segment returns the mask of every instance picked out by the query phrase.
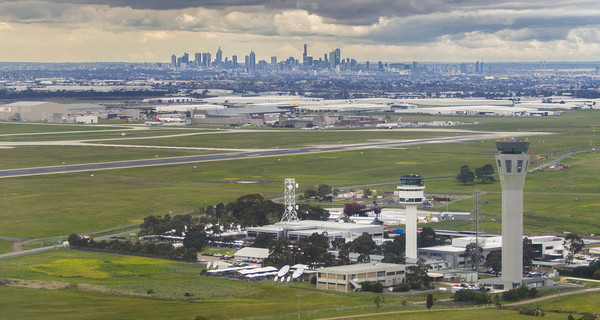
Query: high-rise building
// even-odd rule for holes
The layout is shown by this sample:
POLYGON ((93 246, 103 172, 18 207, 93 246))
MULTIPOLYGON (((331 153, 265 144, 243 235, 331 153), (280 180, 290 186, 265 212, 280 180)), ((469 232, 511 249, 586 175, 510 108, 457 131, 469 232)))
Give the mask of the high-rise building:
POLYGON ((308 65, 308 61, 307 48, 307 44, 304 44, 303 59, 303 64, 304 66, 308 65))
POLYGON ((195 53, 195 58, 194 62, 196 66, 201 66, 202 64, 202 54, 200 53, 195 53))
POLYGON ((523 264, 523 192, 525 179, 529 163, 529 156, 527 153, 530 142, 522 139, 516 140, 507 140, 506 139, 495 142, 499 153, 495 156, 502 189, 502 273, 501 278, 505 289, 510 289, 521 284, 522 280, 523 264))
POLYGON ((275 66, 276 64, 277 66, 277 58, 276 56, 272 56, 271 59, 271 65, 275 66))
POLYGON ((250 72, 254 72, 256 69, 256 59, 254 51, 251 51, 250 55, 249 56, 249 62, 248 71, 250 72))
POLYGON ((406 208, 406 221, 405 225, 406 245, 406 258, 414 259, 418 259, 417 248, 417 206, 422 204, 424 196, 424 187, 422 184, 422 178, 418 175, 401 176, 401 185, 397 187, 399 199, 399 203, 404 204, 406 208))
POLYGON ((181 62, 186 64, 189 63, 189 56, 187 52, 184 52, 183 56, 181 58, 181 62))
POLYGON ((232 67, 233 69, 237 69, 238 67, 237 55, 232 55, 232 67))
POLYGON ((220 47, 219 47, 217 52, 216 55, 215 61, 214 65, 217 66, 221 66, 223 62, 222 51, 220 47))
POLYGON ((174 53, 171 57, 171 65, 172 67, 176 67, 177 65, 177 58, 175 54, 174 53))

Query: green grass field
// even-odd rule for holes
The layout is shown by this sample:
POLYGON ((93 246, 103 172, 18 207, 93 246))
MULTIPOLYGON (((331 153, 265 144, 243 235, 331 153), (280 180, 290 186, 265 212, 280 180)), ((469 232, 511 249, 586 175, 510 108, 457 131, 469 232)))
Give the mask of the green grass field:
POLYGON ((26 123, 4 122, 0 122, 0 135, 5 134, 12 134, 35 133, 58 132, 100 130, 115 130, 123 128, 123 126, 105 126, 83 125, 74 125, 76 124, 68 125, 40 123, 26 123))
MULTIPOLYGON (((0 216, 7 224, 0 225, 0 235, 33 237, 52 236, 74 232, 82 233, 131 223, 151 214, 162 215, 170 212, 178 214, 196 211, 199 207, 233 200, 238 196, 249 193, 260 193, 267 197, 281 194, 282 182, 285 177, 294 176, 301 187, 310 187, 323 183, 338 187, 363 184, 389 182, 389 191, 393 190, 400 175, 410 173, 420 173, 426 178, 426 193, 453 193, 472 194, 476 187, 488 193, 481 198, 485 231, 498 231, 500 227, 500 183, 485 185, 477 184, 464 186, 454 180, 460 166, 467 163, 473 170, 493 161, 494 141, 476 141, 467 143, 412 146, 402 149, 373 149, 227 161, 102 171, 91 173, 84 173, 0 179, 0 191, 5 209, 0 216), (271 181, 271 184, 244 184, 226 183, 233 180, 250 180, 271 181)), ((566 161, 573 166, 568 170, 537 172, 528 175, 525 188, 525 230, 532 232, 559 232, 566 231, 595 233, 600 225, 597 216, 600 177, 589 173, 598 171, 600 165, 596 160, 596 153, 579 153, 566 161)), ((115 159, 119 153, 136 158, 141 154, 150 155, 155 151, 129 151, 107 147, 106 154, 92 148, 91 156, 79 155, 90 160, 94 159, 94 151, 102 159, 115 159)), ((449 209, 455 211, 472 210, 472 199, 450 205, 449 209)), ((472 228, 469 222, 439 223, 444 228, 472 228)), ((62 155, 55 149, 51 149, 55 155, 49 154, 46 161, 57 163, 62 155)), ((531 152, 536 153, 540 144, 532 141, 531 152)), ((6 161, 14 167, 19 161, 13 158, 6 161)), ((70 154, 77 155, 74 149, 70 154)))
POLYGON ((598 303, 600 300, 600 293, 596 292, 597 293, 592 293, 572 295, 551 299, 549 300, 531 304, 533 306, 537 306, 544 310, 552 310, 573 311, 587 313, 600 313, 600 304, 598 303))
POLYGON ((121 144, 133 144, 165 146, 198 147, 196 146, 208 147, 231 148, 286 148, 306 146, 321 144, 347 144, 362 143, 375 140, 392 139, 419 139, 459 134, 463 135, 467 133, 427 132, 403 131, 385 130, 368 132, 363 130, 328 130, 318 131, 314 130, 306 131, 273 130, 270 132, 242 132, 238 133, 234 132, 225 134, 211 134, 157 139, 127 140, 115 142, 121 144))
POLYGON ((180 150, 133 148, 107 147, 81 146, 22 146, 24 147, 0 149, 0 158, 4 160, 0 164, 0 170, 5 169, 11 169, 29 167, 52 166, 87 163, 91 163, 140 159, 145 159, 159 157, 174 157, 207 154, 214 153, 209 151, 187 150, 180 150))
MULTIPOLYGON (((197 315, 203 315, 211 319, 229 319, 233 318, 280 315, 282 319, 296 314, 299 305, 301 310, 310 317, 347 312, 353 313, 374 311, 374 294, 364 293, 345 294, 316 290, 304 284, 263 282, 252 282, 220 279, 198 275, 202 268, 194 264, 144 258, 86 252, 65 249, 6 260, 0 266, 1 277, 28 280, 59 281, 71 284, 71 288, 64 290, 17 289, 12 287, 0 286, 0 304, 4 319, 30 319, 38 317, 43 311, 45 319, 77 319, 90 316, 95 319, 116 317, 120 319, 160 319, 172 311, 174 319, 193 319, 197 315), (151 313, 141 310, 151 308, 151 313), (52 304, 52 310, 44 312, 52 304)), ((402 299, 398 296, 391 296, 385 301, 388 306, 399 305, 402 299)))
POLYGON ((4 240, 0 240, 0 254, 7 253, 11 252, 11 245, 10 241, 4 240))

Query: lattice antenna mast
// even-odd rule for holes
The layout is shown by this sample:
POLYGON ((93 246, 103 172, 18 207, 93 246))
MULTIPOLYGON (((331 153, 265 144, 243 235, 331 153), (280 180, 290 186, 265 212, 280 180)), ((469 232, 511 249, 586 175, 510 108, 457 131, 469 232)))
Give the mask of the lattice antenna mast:
POLYGON ((296 210, 296 197, 295 193, 297 185, 294 178, 286 178, 285 181, 284 191, 285 205, 285 211, 281 221, 284 222, 299 221, 298 216, 296 210))

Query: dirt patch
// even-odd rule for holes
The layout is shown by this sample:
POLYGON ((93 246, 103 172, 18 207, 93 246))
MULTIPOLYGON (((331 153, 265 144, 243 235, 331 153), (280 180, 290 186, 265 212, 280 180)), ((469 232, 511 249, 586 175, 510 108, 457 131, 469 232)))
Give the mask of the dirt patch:
POLYGON ((70 284, 65 282, 51 281, 27 280, 14 279, 6 278, 0 278, 0 286, 4 285, 7 286, 11 286, 23 288, 29 288, 47 290, 60 290, 69 288, 70 284))

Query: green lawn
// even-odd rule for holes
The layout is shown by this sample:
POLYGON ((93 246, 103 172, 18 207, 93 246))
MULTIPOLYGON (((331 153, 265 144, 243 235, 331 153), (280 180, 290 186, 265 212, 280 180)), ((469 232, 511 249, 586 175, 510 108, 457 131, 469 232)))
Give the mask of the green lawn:
POLYGON ((7 253, 11 252, 11 242, 6 240, 0 240, 0 254, 7 253))
POLYGON ((0 158, 4 160, 0 162, 0 169, 12 169, 28 167, 55 166, 66 164, 68 165, 75 164, 104 162, 155 158, 158 154, 158 157, 174 157, 207 154, 214 153, 209 151, 183 150, 153 149, 135 148, 80 146, 23 146, 15 148, 0 149, 0 158))
POLYGON ((11 134, 34 133, 54 132, 73 131, 103 130, 114 130, 123 128, 123 126, 106 126, 84 125, 78 125, 74 124, 70 125, 55 124, 39 123, 27 123, 5 122, 0 122, 0 134, 11 134))
POLYGON ((233 132, 158 139, 127 140, 115 142, 121 144, 139 144, 144 145, 196 147, 243 148, 286 148, 306 146, 321 144, 352 144, 384 139, 419 139, 455 135, 465 135, 466 133, 431 132, 415 131, 401 131, 387 130, 375 131, 353 130, 297 130, 293 131, 287 130, 273 130, 269 132, 233 132))
MULTIPOLYGON (((112 139, 104 143, 113 143, 127 144, 128 139, 135 138, 163 136, 167 136, 180 134, 199 133, 211 132, 214 130, 198 129, 174 128, 167 129, 159 128, 143 127, 142 130, 134 130, 131 126, 121 128, 113 128, 110 130, 89 130, 85 132, 69 131, 60 131, 43 134, 27 134, 5 135, 0 135, 0 141, 15 142, 48 141, 88 140, 105 139, 112 139), (127 136, 121 136, 123 132, 127 136)), ((95 143, 103 143, 99 141, 95 143)))
POLYGON ((551 310, 574 311, 588 313, 600 313, 600 293, 596 292, 592 293, 572 295, 565 296, 531 304, 531 306, 538 306, 544 310, 551 310))
MULTIPOLYGON (((532 319, 532 316, 518 314, 518 311, 510 310, 481 309, 479 310, 450 310, 437 311, 438 308, 434 306, 431 310, 431 312, 420 312, 401 314, 363 317, 357 317, 352 319, 374 319, 378 320, 397 319, 404 319, 408 320, 412 319, 417 320, 421 319, 434 320, 453 320, 476 319, 494 319, 501 320, 524 319, 522 320, 532 319)), ((568 317, 564 314, 546 313, 544 319, 549 319, 564 320, 568 317)))
MULTIPOLYGON (((402 174, 417 173, 425 177, 426 193, 453 193, 472 194, 476 187, 488 193, 482 197, 483 231, 499 231, 501 196, 499 183, 486 185, 478 184, 464 186, 453 179, 462 165, 467 163, 473 170, 493 161, 493 141, 467 143, 412 146, 402 149, 374 149, 237 160, 191 164, 112 170, 93 172, 0 179, 0 195, 3 199, 4 210, 0 214, 5 224, 0 225, 0 235, 32 237, 53 236, 75 232, 79 233, 128 224, 151 214, 162 215, 171 212, 178 214, 196 211, 199 207, 233 200, 238 196, 249 193, 260 193, 267 197, 281 194, 283 178, 294 176, 302 189, 323 183, 338 187, 363 184, 389 182, 389 191, 395 190, 395 183, 402 174), (272 182, 267 184, 244 184, 226 183, 233 180, 255 180, 272 182)), ((568 161, 573 167, 564 171, 548 171, 529 174, 525 188, 525 231, 554 232, 570 231, 596 233, 600 223, 596 217, 600 182, 600 177, 589 172, 598 172, 600 164, 595 160, 597 155, 591 152, 578 154, 568 161)), ((452 211, 472 210, 473 202, 469 199, 449 206, 452 211)), ((444 228, 471 228, 470 222, 439 223, 444 228)), ((538 144, 532 143, 530 150, 536 152, 538 144)))
MULTIPOLYGON (((201 269, 198 265, 153 259, 86 252, 65 249, 56 251, 4 260, 0 267, 0 273, 3 277, 30 280, 58 281, 71 283, 71 288, 63 290, 18 289, 0 285, 0 308, 4 319, 38 319, 43 312, 45 319, 115 318, 124 319, 162 319, 171 312, 174 319, 194 319, 196 315, 203 315, 211 319, 227 319, 245 317, 278 315, 282 319, 296 314, 298 307, 307 315, 332 314, 340 312, 365 312, 374 311, 374 294, 366 293, 343 294, 317 290, 303 284, 274 283, 270 281, 254 282, 220 279, 198 275, 201 269)), ((390 296, 388 304, 399 304, 400 298, 390 296)))

